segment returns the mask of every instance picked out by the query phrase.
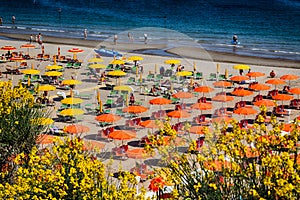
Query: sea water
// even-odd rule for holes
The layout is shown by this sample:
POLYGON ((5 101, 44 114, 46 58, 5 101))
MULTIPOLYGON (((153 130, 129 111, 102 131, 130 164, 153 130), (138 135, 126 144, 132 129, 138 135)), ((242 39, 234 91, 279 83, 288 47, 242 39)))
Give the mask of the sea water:
POLYGON ((258 0, 254 1, 244 0, 237 1, 229 0, 218 1, 210 0, 185 1, 179 0, 113 0, 107 1, 99 0, 15 0, 0 0, 0 14, 3 18, 3 24, 0 28, 0 32, 35 34, 40 32, 44 35, 75 38, 83 38, 83 30, 88 29, 88 39, 99 40, 111 39, 114 34, 118 34, 120 42, 129 42, 126 32, 132 32, 135 42, 143 42, 144 38, 143 34, 147 33, 149 43, 159 43, 166 42, 176 45, 185 44, 190 39, 208 50, 233 53, 243 55, 252 55, 261 57, 282 58, 300 60, 300 2, 295 0, 258 0), (238 34, 240 45, 235 46, 231 44, 233 34, 238 34), (13 15, 17 17, 13 28, 11 20, 13 15))

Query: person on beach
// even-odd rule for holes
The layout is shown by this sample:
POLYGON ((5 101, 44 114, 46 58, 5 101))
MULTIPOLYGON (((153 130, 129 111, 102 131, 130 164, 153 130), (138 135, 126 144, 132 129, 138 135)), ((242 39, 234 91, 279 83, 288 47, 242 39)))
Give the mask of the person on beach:
POLYGON ((133 37, 131 33, 129 31, 128 34, 128 38, 130 42, 133 42, 133 37))
POLYGON ((84 38, 86 41, 87 37, 87 29, 84 29, 84 38))
POLYGON ((130 104, 131 106, 134 105, 135 101, 135 97, 134 97, 133 93, 131 93, 130 98, 130 104))
POLYGON ((270 73, 270 77, 273 78, 277 75, 275 73, 273 69, 270 73))
POLYGON ((3 22, 3 17, 1 15, 0 20, 0 26, 2 26, 3 22))
POLYGON ((114 43, 116 46, 117 43, 118 37, 116 33, 114 36, 114 43))
POLYGON ((30 43, 30 45, 33 41, 33 35, 31 33, 29 41, 30 43))
POLYGON ((14 27, 15 23, 16 17, 13 15, 12 18, 12 24, 14 27))
POLYGON ((37 37, 38 44, 40 45, 41 48, 43 42, 41 33, 39 33, 37 37))
POLYGON ((236 44, 238 43, 238 38, 236 34, 234 34, 232 39, 235 45, 236 44))
POLYGON ((144 42, 146 45, 148 41, 148 37, 146 33, 144 35, 144 42))

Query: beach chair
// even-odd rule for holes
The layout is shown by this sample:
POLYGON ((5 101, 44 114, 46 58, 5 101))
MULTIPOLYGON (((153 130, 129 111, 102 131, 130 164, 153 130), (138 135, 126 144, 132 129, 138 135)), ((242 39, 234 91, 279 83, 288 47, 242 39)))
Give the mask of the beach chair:
POLYGON ((154 74, 148 74, 146 80, 149 81, 154 81, 154 77, 155 79, 154 74))
POLYGON ((210 73, 209 79, 207 80, 213 81, 217 80, 217 74, 215 73, 210 73))
POLYGON ((203 78, 203 73, 201 72, 197 72, 195 75, 195 79, 198 80, 203 78))
POLYGON ((130 85, 135 84, 135 78, 133 77, 129 77, 128 81, 127 79, 127 84, 130 85))

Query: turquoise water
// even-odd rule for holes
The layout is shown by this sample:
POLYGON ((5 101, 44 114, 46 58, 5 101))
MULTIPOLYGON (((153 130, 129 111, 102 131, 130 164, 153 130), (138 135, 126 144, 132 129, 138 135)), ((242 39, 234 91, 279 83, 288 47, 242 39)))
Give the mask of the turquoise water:
POLYGON ((128 42, 127 31, 131 31, 136 42, 143 42, 143 34, 147 33, 150 43, 168 42, 175 45, 181 45, 188 41, 187 36, 201 45, 206 49, 224 52, 230 52, 243 55, 252 55, 264 57, 293 59, 300 60, 300 2, 288 0, 228 1, 230 0, 220 1, 205 0, 193 1, 171 0, 139 0, 114 0, 108 1, 98 0, 33 0, 29 1, 17 0, 11 1, 1 1, 0 11, 4 22, 0 28, 1 32, 31 33, 36 34, 40 32, 45 35, 50 35, 62 37, 83 38, 83 29, 88 29, 88 39, 102 40, 110 38, 115 34, 119 34, 119 41, 128 42), (238 36, 241 44, 234 48, 231 44, 231 37, 235 32, 238 36), (11 18, 12 14, 16 16, 15 28, 12 28, 11 18))

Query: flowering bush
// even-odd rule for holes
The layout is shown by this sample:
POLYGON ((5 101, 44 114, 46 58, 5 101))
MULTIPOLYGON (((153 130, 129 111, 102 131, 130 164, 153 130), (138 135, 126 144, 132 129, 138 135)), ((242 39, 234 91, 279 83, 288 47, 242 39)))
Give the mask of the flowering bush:
POLYGON ((14 161, 18 168, 11 184, 7 183, 0 183, 0 198, 3 199, 88 199, 139 199, 143 197, 137 196, 135 187, 136 183, 135 176, 125 172, 118 180, 112 177, 108 170, 108 166, 106 166, 94 156, 84 149, 82 140, 79 138, 74 138, 63 141, 59 139, 55 139, 55 144, 51 147, 39 150, 35 146, 28 155, 22 153, 17 155, 14 161))
POLYGON ((50 113, 45 109, 38 109, 34 107, 34 98, 26 88, 22 87, 21 84, 17 86, 12 86, 12 84, 9 80, 8 82, 0 82, 0 112, 1 116, 0 121, 0 171, 7 172, 6 176, 0 177, 0 180, 4 181, 4 180, 8 181, 7 178, 9 178, 12 171, 11 168, 13 168, 12 158, 17 154, 23 152, 27 154, 31 151, 32 147, 36 145, 35 141, 37 136, 45 129, 45 125, 36 123, 33 123, 33 121, 38 121, 35 119, 46 118, 50 113))
MULTIPOLYGON (((242 130, 236 121, 221 127, 215 124, 218 129, 210 133, 206 133, 204 146, 196 154, 191 152, 182 154, 179 159, 169 160, 167 167, 158 170, 159 177, 164 177, 164 181, 172 183, 176 186, 173 192, 173 196, 176 197, 195 199, 300 199, 300 168, 299 141, 300 135, 297 121, 292 125, 289 134, 283 134, 283 124, 277 122, 273 116, 269 128, 264 123, 254 124, 254 129, 242 130), (232 126, 232 131, 229 131, 228 126, 232 126)), ((195 150, 195 140, 190 145, 190 149, 195 150)))

